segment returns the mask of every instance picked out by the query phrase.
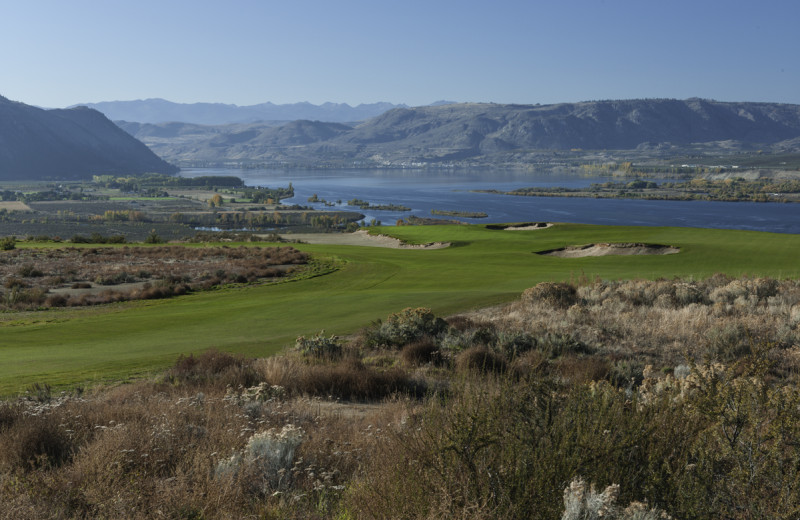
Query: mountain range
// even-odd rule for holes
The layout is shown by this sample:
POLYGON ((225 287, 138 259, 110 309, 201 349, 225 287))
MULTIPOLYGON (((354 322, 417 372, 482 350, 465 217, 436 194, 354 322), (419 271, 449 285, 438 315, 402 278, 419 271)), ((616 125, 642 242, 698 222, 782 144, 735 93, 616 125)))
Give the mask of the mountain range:
POLYGON ((601 101, 547 105, 518 105, 479 103, 453 104, 445 102, 427 106, 394 108, 357 124, 303 119, 286 122, 265 122, 206 125, 184 122, 154 123, 111 121, 97 110, 85 107, 45 110, 0 97, 0 180, 23 179, 76 179, 98 174, 175 173, 177 165, 215 165, 309 167, 352 167, 467 164, 492 165, 537 164, 536 154, 555 153, 561 150, 637 150, 652 154, 700 144, 728 151, 763 149, 783 153, 800 153, 800 105, 773 103, 725 102, 694 98, 685 100, 660 99, 601 101))
POLYGON ((88 103, 81 105, 96 109, 111 119, 143 123, 158 123, 179 122, 209 125, 261 122, 285 122, 303 119, 331 122, 358 122, 377 116, 393 108, 406 108, 407 105, 382 102, 353 106, 343 103, 333 103, 329 102, 319 105, 304 102, 289 104, 274 104, 270 102, 247 106, 217 103, 177 103, 157 98, 141 100, 88 103))
POLYGON ((147 172, 174 173, 179 169, 158 157, 145 145, 120 128, 98 111, 83 107, 68 109, 45 110, 21 103, 12 101, 0 96, 0 180, 27 180, 44 179, 63 180, 89 178, 94 174, 134 174, 147 172))
POLYGON ((305 120, 294 121, 281 125, 258 123, 209 126, 179 123, 157 124, 117 122, 124 129, 143 141, 160 156, 176 164, 253 163, 317 166, 376 165, 415 163, 438 163, 479 158, 485 162, 500 161, 505 157, 541 150, 620 150, 669 148, 697 143, 724 143, 727 148, 744 149, 764 146, 783 151, 797 150, 800 139, 800 105, 773 103, 727 102, 693 98, 685 100, 663 99, 600 101, 546 105, 521 105, 474 103, 395 108, 359 124, 346 124, 305 120))

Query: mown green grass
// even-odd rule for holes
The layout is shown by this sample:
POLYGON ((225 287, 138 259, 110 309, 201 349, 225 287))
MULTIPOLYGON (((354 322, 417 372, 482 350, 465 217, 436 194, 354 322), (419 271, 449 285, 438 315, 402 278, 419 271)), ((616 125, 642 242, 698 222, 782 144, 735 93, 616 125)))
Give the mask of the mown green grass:
POLYGON ((174 362, 177 356, 213 348, 255 356, 268 356, 293 343, 298 335, 320 332, 346 334, 408 306, 428 306, 441 315, 513 300, 525 289, 546 280, 688 277, 702 278, 718 272, 739 276, 800 277, 800 236, 754 232, 681 228, 615 227, 563 224, 547 229, 528 231, 489 230, 482 226, 447 226, 380 228, 385 232, 412 243, 450 241, 453 247, 435 250, 400 250, 366 247, 297 244, 318 257, 336 258, 342 265, 335 273, 288 283, 219 290, 167 300, 121 304, 94 308, 45 311, 0 322, 0 395, 17 394, 36 381, 58 387, 108 380, 121 380, 162 369, 174 362), (535 255, 534 251, 598 242, 644 242, 678 246, 682 252, 675 255, 565 259, 535 255))

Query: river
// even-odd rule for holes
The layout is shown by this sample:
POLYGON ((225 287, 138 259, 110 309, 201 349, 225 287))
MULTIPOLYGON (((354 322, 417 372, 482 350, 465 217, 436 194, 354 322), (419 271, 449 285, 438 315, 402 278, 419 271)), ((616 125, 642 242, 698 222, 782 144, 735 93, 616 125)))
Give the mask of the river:
POLYGON ((474 223, 490 223, 540 221, 617 225, 668 226, 755 230, 783 233, 800 233, 800 204, 696 201, 666 201, 549 197, 520 197, 476 192, 472 190, 494 189, 506 191, 524 187, 581 187, 613 180, 605 177, 588 177, 529 172, 483 171, 355 170, 255 170, 193 168, 181 170, 181 176, 226 175, 241 177, 248 186, 286 187, 291 182, 295 189, 295 197, 283 200, 284 204, 298 204, 321 209, 353 210, 365 214, 368 221, 374 218, 389 226, 406 216, 433 217, 430 210, 485 212, 489 217, 476 219, 449 217, 440 217, 474 223), (347 201, 356 197, 372 204, 392 204, 410 207, 411 211, 374 211, 348 206, 347 201), (313 194, 330 202, 342 201, 334 208, 326 208, 324 204, 307 202, 313 194))

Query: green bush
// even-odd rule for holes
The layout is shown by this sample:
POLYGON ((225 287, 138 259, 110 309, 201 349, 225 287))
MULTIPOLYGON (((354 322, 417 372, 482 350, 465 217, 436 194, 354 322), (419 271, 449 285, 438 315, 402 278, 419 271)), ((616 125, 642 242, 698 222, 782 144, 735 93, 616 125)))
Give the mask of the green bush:
POLYGON ((367 342, 372 346, 381 346, 397 348, 417 340, 425 336, 435 337, 447 330, 447 322, 440 318, 436 317, 429 308, 407 308, 397 313, 392 314, 376 328, 367 332, 367 342))
POLYGON ((15 249, 16 245, 16 238, 13 236, 7 236, 0 240, 0 250, 7 251, 15 249))
POLYGON ((163 243, 166 241, 162 238, 161 238, 155 230, 151 230, 151 231, 145 239, 144 242, 148 244, 158 244, 163 243))
POLYGON ((334 359, 341 356, 342 350, 338 337, 332 335, 326 338, 323 330, 321 332, 309 338, 301 336, 296 339, 295 348, 303 355, 317 358, 334 359))

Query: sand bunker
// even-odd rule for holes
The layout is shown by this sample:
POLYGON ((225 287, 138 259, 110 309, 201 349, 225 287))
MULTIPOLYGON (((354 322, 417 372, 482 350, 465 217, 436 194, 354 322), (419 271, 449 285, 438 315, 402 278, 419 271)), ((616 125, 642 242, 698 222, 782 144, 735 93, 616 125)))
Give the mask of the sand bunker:
POLYGON ((557 249, 538 252, 535 254, 550 256, 554 256, 564 258, 574 258, 604 256, 617 255, 661 255, 678 253, 680 249, 670 246, 655 244, 633 243, 600 243, 580 246, 574 246, 557 249))
POLYGON ((417 245, 407 244, 398 239, 384 235, 372 235, 366 230, 359 230, 352 233, 321 233, 287 234, 281 235, 283 239, 292 240, 297 240, 304 243, 313 244, 350 245, 399 249, 440 249, 448 247, 451 243, 443 242, 439 242, 417 245))

